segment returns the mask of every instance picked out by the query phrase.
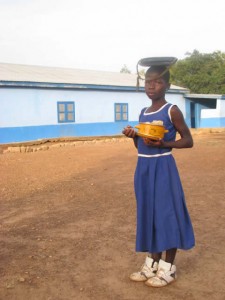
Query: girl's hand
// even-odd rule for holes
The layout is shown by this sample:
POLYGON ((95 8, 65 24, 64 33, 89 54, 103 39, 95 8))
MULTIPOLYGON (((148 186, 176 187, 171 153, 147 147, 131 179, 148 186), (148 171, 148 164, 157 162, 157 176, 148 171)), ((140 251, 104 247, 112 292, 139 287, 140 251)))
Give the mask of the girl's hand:
POLYGON ((153 140, 149 138, 143 138, 144 142, 147 146, 153 147, 157 147, 159 148, 163 147, 164 143, 164 141, 162 140, 153 140))
POLYGON ((126 136, 132 138, 134 138, 137 134, 133 127, 129 125, 123 129, 122 133, 126 136))

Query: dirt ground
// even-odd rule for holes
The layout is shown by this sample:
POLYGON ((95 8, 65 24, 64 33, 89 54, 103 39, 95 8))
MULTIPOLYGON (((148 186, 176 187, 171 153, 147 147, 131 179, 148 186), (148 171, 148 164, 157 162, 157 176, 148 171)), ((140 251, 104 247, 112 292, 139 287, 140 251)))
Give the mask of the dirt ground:
POLYGON ((192 300, 210 299, 225 300, 225 274, 223 268, 225 264, 225 198, 225 133, 194 134, 195 147, 191 149, 172 150, 177 162, 196 236, 196 247, 188 251, 178 251, 176 262, 178 273, 177 281, 166 287, 159 289, 150 288, 143 283, 134 283, 129 280, 129 274, 139 269, 143 262, 145 255, 135 253, 136 206, 133 189, 133 175, 136 163, 136 151, 130 139, 122 138, 97 141, 81 142, 74 145, 70 144, 58 148, 50 146, 49 150, 25 153, 10 153, 0 154, 0 283, 0 300, 77 300, 95 299, 132 300, 153 299, 158 300, 179 299, 192 300))

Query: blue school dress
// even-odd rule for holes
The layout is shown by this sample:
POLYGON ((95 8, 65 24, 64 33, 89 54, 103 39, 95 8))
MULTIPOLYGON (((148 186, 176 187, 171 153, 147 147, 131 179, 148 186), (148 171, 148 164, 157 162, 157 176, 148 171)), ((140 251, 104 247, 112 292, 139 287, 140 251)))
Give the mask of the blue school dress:
MULTIPOLYGON (((146 252, 155 253, 164 251, 172 248, 189 249, 193 247, 195 243, 193 229, 187 208, 185 203, 185 199, 182 186, 176 164, 171 152, 171 148, 156 148, 145 145, 142 137, 138 137, 137 146, 138 144, 138 159, 134 179, 135 192, 137 203, 137 223, 136 246, 136 251, 141 252, 146 252)), ((164 141, 174 141, 176 136, 176 130, 171 120, 170 112, 172 104, 167 103, 155 112, 147 113, 147 108, 143 109, 140 115, 139 122, 151 122, 155 120, 162 120, 166 129, 170 131, 164 135, 164 141)))

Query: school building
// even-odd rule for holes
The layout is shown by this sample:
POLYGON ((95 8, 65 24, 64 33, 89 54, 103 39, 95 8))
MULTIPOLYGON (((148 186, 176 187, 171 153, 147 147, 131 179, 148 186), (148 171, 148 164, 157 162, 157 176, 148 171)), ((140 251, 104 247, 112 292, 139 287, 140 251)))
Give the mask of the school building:
MULTIPOLYGON (((132 126, 138 124, 139 114, 142 108, 150 105, 150 101, 144 93, 143 81, 141 83, 138 92, 136 85, 137 77, 133 74, 89 70, 58 68, 0 63, 0 144, 5 144, 56 138, 77 137, 91 137, 120 135, 124 127, 128 124, 132 126)), ((225 127, 225 95, 200 95, 192 94, 186 89, 172 85, 166 96, 167 101, 177 105, 183 113, 188 126, 193 128, 220 127, 225 127)))

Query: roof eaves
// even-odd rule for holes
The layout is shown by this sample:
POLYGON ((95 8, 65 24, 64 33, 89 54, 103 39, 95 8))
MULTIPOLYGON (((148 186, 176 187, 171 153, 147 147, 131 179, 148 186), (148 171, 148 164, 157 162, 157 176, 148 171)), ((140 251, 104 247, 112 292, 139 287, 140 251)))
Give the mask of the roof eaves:
POLYGON ((224 95, 216 94, 185 94, 185 96, 184 94, 185 98, 200 99, 198 98, 205 99, 219 99, 221 98, 222 100, 223 96, 224 95))
MULTIPOLYGON (((6 87, 27 88, 35 88, 54 89, 52 88, 59 89, 67 89, 88 90, 107 90, 130 91, 134 91, 138 89, 134 86, 129 86, 105 85, 85 84, 64 83, 58 83, 42 82, 22 81, 0 81, 0 87, 6 87)), ((140 92, 141 91, 145 91, 143 87, 139 87, 140 92)))
POLYGON ((170 88, 167 92, 167 93, 180 94, 184 94, 185 95, 186 94, 188 90, 181 88, 182 89, 176 88, 170 88))

